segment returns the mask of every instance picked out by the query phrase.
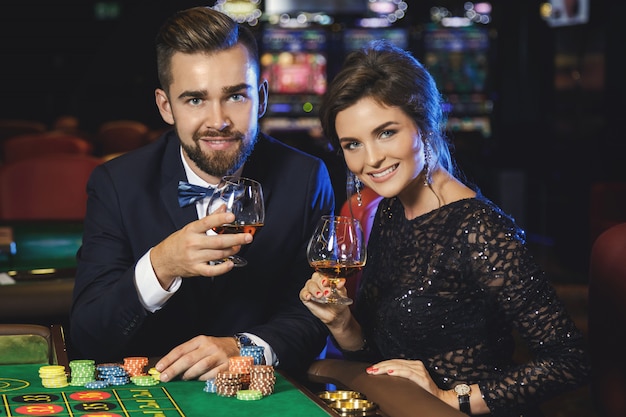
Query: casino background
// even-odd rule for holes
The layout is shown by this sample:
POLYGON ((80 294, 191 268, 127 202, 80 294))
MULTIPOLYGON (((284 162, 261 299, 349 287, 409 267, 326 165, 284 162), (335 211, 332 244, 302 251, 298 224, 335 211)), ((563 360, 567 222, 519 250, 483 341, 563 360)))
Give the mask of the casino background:
MULTIPOLYGON (((339 205, 345 197, 344 172, 340 162, 316 127, 315 110, 323 84, 332 78, 346 53, 368 39, 385 36, 410 50, 433 71, 451 108, 450 134, 461 168, 488 196, 513 215, 526 230, 530 244, 580 326, 586 332, 588 262, 591 245, 597 235, 610 224, 626 220, 625 204, 616 198, 602 207, 593 193, 599 185, 626 182, 621 105, 625 95, 624 63, 621 56, 626 35, 621 29, 626 3, 603 0, 582 1, 578 14, 568 19, 566 12, 559 12, 562 0, 493 1, 473 4, 474 16, 490 16, 486 22, 457 27, 444 25, 443 16, 454 26, 469 15, 463 0, 380 0, 373 2, 354 0, 219 0, 231 13, 259 9, 288 17, 282 26, 265 13, 251 26, 256 34, 265 60, 265 74, 272 79, 271 106, 262 126, 281 140, 322 157, 331 171, 339 205), (398 9, 387 26, 372 26, 398 9), (297 23, 303 15, 315 23, 297 23), (365 7, 377 2, 379 13, 365 7), (292 57, 279 54, 283 50, 293 51, 292 57), (546 18, 550 4, 554 13, 546 18), (301 80, 317 79, 310 84, 301 80)), ((154 35, 162 21, 176 10, 199 5, 215 5, 216 1, 170 0, 9 0, 0 5, 0 62, 3 76, 0 85, 0 119, 38 120, 50 127, 59 116, 70 114, 80 120, 80 128, 92 138, 106 121, 125 119, 141 121, 157 134, 165 127, 154 104, 153 91, 157 85, 153 44, 154 35)), ((53 316, 27 316, 32 322, 63 322, 67 317, 63 313, 53 316)), ((63 246, 76 240, 70 233, 63 246)), ((16 317, 0 317, 0 321, 13 321, 16 317)))
MULTIPOLYGON (((589 224, 604 213, 592 213, 589 200, 593 183, 624 180, 626 171, 618 159, 625 147, 618 107, 610 105, 624 98, 624 65, 619 57, 624 33, 619 29, 625 6, 623 2, 589 1, 585 23, 571 24, 547 20, 539 14, 546 2, 538 0, 511 3, 506 0, 492 0, 489 23, 471 25, 486 37, 481 40, 466 34, 458 36, 431 18, 433 6, 447 10, 452 18, 466 15, 463 0, 378 1, 381 16, 394 8, 386 4, 407 4, 403 15, 385 28, 359 27, 363 18, 375 15, 364 8, 368 0, 319 1, 229 0, 231 10, 247 10, 245 3, 292 16, 291 26, 302 9, 312 18, 319 8, 333 23, 313 23, 306 28, 326 33, 326 45, 310 42, 311 53, 325 57, 326 67, 313 68, 331 79, 347 50, 370 36, 379 37, 386 32, 429 64, 439 63, 450 69, 460 66, 473 77, 473 87, 454 79, 456 71, 439 86, 457 102, 450 101, 455 116, 450 124, 461 167, 489 196, 514 215, 536 245, 540 256, 553 256, 556 281, 586 283, 587 260, 591 242, 598 232, 589 224), (444 48, 460 48, 452 58, 444 48), (470 43, 482 43, 476 51, 470 43)), ((106 120, 137 119, 155 130, 164 128, 152 99, 156 81, 153 45, 154 34, 164 18, 178 9, 216 2, 192 0, 60 0, 55 2, 24 0, 4 2, 0 8, 0 52, 4 81, 0 85, 0 119, 15 118, 40 120, 49 125, 61 114, 76 115, 84 131, 93 132, 106 120)), ((340 200, 344 193, 337 161, 324 150, 324 143, 307 137, 314 112, 300 111, 289 124, 270 111, 264 122, 277 137, 323 156, 332 168, 340 200)), ((290 40, 266 32, 281 29, 263 15, 254 27, 264 51, 290 40)), ((314 98, 318 91, 276 83, 271 95, 276 100, 280 94, 302 103, 299 93, 314 98)), ((276 112, 288 109, 290 103, 274 103, 276 112)), ((302 42, 297 36, 291 42, 302 42)))

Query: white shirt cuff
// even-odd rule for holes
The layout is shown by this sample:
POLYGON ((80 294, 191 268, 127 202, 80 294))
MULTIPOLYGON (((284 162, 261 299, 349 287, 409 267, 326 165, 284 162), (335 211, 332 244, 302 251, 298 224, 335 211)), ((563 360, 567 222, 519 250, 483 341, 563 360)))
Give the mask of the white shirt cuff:
POLYGON ((160 284, 153 269, 150 259, 151 248, 137 263, 135 269, 135 284, 140 300, 145 309, 153 313, 159 310, 180 287, 182 282, 182 277, 176 277, 168 290, 164 290, 160 284))

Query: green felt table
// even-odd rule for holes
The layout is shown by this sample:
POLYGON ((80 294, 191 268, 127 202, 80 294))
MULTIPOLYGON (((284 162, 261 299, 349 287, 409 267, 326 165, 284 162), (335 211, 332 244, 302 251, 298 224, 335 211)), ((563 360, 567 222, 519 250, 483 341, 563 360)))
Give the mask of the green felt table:
POLYGON ((38 372, 41 365, 0 365, 0 417, 13 416, 97 417, 136 417, 140 416, 167 417, 179 416, 196 417, 247 417, 251 416, 268 417, 279 416, 299 417, 312 417, 333 415, 332 411, 316 400, 312 394, 278 373, 274 393, 256 401, 245 401, 230 397, 221 397, 216 394, 202 391, 206 383, 199 381, 174 381, 147 387, 130 384, 100 389, 90 389, 70 386, 52 389, 43 387, 38 372))

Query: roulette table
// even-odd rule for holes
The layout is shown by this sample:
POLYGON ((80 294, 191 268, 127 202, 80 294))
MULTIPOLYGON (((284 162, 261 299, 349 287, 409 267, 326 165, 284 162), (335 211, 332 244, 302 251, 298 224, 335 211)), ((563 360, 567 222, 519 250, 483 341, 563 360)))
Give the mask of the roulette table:
POLYGON ((241 400, 234 397, 226 397, 204 391, 205 381, 175 381, 148 386, 141 386, 131 383, 123 385, 92 389, 71 385, 60 388, 45 388, 39 375, 39 370, 44 364, 31 364, 27 365, 0 365, 0 417, 33 416, 76 417, 124 417, 157 416, 167 417, 184 416, 191 417, 284 416, 295 417, 299 416, 310 417, 335 415, 331 409, 309 392, 278 372, 273 393, 258 400, 241 400))

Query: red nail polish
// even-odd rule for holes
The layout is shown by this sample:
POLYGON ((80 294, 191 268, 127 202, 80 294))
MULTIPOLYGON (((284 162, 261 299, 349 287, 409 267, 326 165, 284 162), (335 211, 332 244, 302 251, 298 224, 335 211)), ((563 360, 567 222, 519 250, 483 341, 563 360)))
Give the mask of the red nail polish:
POLYGON ((317 291, 316 294, 317 297, 321 296, 321 292, 319 291, 317 291))
POLYGON ((325 290, 324 293, 325 296, 329 294, 331 292, 329 290, 325 290))
POLYGON ((391 374, 395 371, 393 370, 388 370, 387 373, 389 374, 391 374))

